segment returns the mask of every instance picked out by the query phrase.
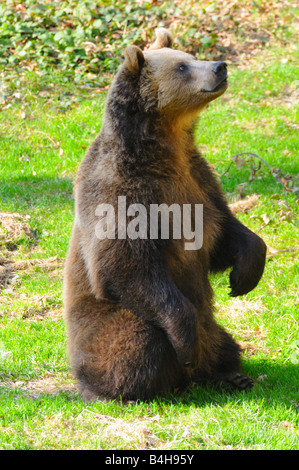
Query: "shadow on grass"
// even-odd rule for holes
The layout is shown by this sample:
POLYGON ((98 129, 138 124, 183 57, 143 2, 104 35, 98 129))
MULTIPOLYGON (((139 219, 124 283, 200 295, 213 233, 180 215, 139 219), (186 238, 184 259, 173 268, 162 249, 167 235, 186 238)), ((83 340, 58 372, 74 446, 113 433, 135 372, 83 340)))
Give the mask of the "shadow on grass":
POLYGON ((44 391, 41 385, 37 394, 29 391, 30 385, 11 388, 6 386, 1 391, 2 396, 28 399, 39 402, 43 401, 56 402, 58 409, 65 403, 71 403, 81 408, 82 404, 97 408, 110 408, 121 413, 133 407, 145 406, 148 412, 157 407, 163 412, 163 407, 169 405, 186 408, 190 406, 198 408, 203 408, 207 406, 215 406, 219 407, 235 403, 241 403, 263 402, 263 406, 270 409, 283 406, 289 409, 297 409, 299 405, 298 394, 299 368, 296 364, 289 363, 281 365, 267 360, 260 360, 247 365, 246 371, 255 381, 255 386, 249 392, 217 388, 213 386, 202 386, 192 383, 185 389, 177 392, 159 396, 151 400, 128 402, 110 400, 88 403, 82 401, 75 382, 64 387, 52 385, 51 392, 47 381, 44 391))
POLYGON ((283 403, 287 406, 297 408, 299 405, 298 393, 299 373, 298 365, 290 363, 282 364, 278 364, 273 361, 263 360, 247 362, 243 368, 244 372, 255 380, 255 386, 248 392, 243 391, 218 389, 212 386, 200 387, 195 384, 191 384, 187 389, 177 396, 172 395, 172 399, 176 402, 181 402, 185 404, 201 407, 208 404, 223 405, 229 402, 238 401, 246 401, 250 402, 262 399, 271 406, 275 406, 283 403))

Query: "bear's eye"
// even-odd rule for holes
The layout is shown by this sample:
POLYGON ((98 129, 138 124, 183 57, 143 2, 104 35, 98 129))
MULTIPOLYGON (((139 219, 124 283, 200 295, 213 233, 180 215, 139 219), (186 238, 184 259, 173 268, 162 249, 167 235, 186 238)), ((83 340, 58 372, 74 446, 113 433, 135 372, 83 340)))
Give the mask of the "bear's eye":
POLYGON ((183 63, 178 65, 178 71, 181 73, 183 73, 186 74, 184 73, 189 72, 189 69, 188 65, 187 65, 183 63))

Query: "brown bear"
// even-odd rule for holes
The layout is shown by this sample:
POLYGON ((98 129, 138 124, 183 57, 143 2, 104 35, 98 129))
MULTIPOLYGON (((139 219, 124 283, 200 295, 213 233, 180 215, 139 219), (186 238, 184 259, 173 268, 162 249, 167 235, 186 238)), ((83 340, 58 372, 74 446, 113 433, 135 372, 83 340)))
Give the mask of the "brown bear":
POLYGON ((68 350, 73 373, 78 380, 83 399, 120 399, 125 400, 148 399, 183 387, 191 381, 201 384, 208 382, 248 389, 253 385, 252 379, 242 374, 240 368, 240 347, 226 331, 216 323, 213 314, 212 291, 208 273, 223 271, 231 266, 230 281, 231 295, 236 296, 248 293, 258 284, 264 270, 266 247, 263 241, 234 217, 211 170, 194 145, 193 128, 199 112, 210 102, 224 93, 227 87, 227 65, 223 62, 198 61, 187 53, 172 49, 172 37, 166 29, 158 29, 156 43, 146 51, 132 45, 125 50, 125 60, 117 74, 108 94, 101 131, 90 147, 79 169, 75 184, 76 215, 65 268, 64 302, 69 344, 68 350), (169 209, 169 236, 162 236, 162 222, 160 217, 155 236, 151 237, 149 212, 151 207, 192 207, 190 218, 192 228, 196 227, 195 207, 203 207, 202 242, 199 249, 186 249, 187 236, 174 236, 174 212, 169 209), (129 237, 126 230, 133 221, 134 209, 123 213, 118 205, 126 200, 126 207, 144 208, 147 227, 129 237), (99 231, 98 220, 105 220, 99 231))

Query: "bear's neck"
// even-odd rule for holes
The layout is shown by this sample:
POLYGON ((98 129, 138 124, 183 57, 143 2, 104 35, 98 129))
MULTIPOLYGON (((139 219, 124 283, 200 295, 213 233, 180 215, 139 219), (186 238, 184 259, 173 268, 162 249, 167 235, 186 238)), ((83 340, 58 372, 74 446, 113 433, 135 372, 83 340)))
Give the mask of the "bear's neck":
POLYGON ((111 137, 112 132, 116 150, 116 164, 121 172, 133 174, 154 174, 163 176, 172 175, 181 175, 190 170, 191 158, 194 153, 193 134, 191 130, 192 126, 160 115, 157 111, 145 111, 138 106, 139 101, 135 91, 139 87, 123 87, 119 85, 110 94, 107 101, 105 114, 103 122, 102 132, 105 133, 105 125, 111 137))

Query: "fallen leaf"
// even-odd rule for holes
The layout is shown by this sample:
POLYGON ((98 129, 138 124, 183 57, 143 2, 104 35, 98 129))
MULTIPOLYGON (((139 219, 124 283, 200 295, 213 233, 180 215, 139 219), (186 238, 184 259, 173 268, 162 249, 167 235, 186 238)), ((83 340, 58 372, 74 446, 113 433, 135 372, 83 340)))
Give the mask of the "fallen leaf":
POLYGON ((295 248, 289 248, 281 249, 277 250, 277 249, 269 245, 267 245, 267 258, 269 258, 273 256, 277 255, 281 253, 290 252, 294 252, 296 251, 295 248))
POLYGON ((266 226, 267 225, 268 225, 270 221, 271 220, 267 214, 262 214, 261 216, 266 226))
POLYGON ((264 375, 257 376, 259 377, 255 380, 259 383, 262 382, 266 379, 267 379, 268 376, 266 374, 264 375))
POLYGON ((240 212, 245 213, 255 207, 258 201, 259 196, 255 194, 248 196, 244 199, 240 199, 239 201, 229 204, 230 209, 234 215, 240 212))

